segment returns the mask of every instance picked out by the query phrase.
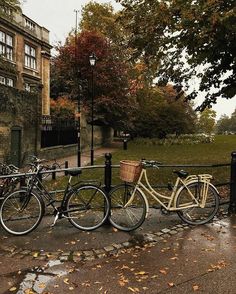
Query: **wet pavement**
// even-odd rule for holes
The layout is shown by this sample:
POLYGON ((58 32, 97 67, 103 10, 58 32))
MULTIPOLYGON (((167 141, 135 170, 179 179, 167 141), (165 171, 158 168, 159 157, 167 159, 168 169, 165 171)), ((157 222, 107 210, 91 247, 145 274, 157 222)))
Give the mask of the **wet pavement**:
MULTIPOLYGON (((164 215, 157 209, 151 209, 148 218, 140 228, 133 232, 129 233, 118 231, 108 225, 91 232, 84 232, 76 229, 66 220, 59 220, 54 228, 50 226, 53 222, 53 217, 47 214, 37 229, 28 235, 19 237, 11 236, 0 227, 0 294, 16 293, 21 294, 92 293, 179 293, 201 293, 212 294, 223 293, 236 294, 236 289, 236 227, 236 217, 227 217, 227 207, 223 207, 221 212, 214 222, 203 226, 193 227, 183 224, 176 214, 164 215)), ((97 150, 96 158, 114 150, 109 148, 97 150)), ((69 159, 69 166, 76 166, 76 156, 69 158, 61 159, 60 163, 69 159)), ((89 163, 89 157, 83 157, 83 164, 89 163)))
POLYGON ((236 267, 236 217, 227 217, 225 213, 220 215, 220 219, 215 219, 213 223, 202 226, 192 227, 183 224, 175 214, 163 215, 156 209, 152 209, 149 217, 142 227, 134 232, 127 233, 118 231, 109 226, 105 226, 93 232, 83 232, 76 229, 65 220, 59 221, 53 229, 49 226, 52 221, 51 217, 47 216, 36 230, 28 235, 20 237, 11 236, 0 229, 0 294, 13 293, 23 294, 38 293, 114 293, 173 293, 190 293, 198 291, 200 293, 235 293, 236 279, 234 278, 236 267))

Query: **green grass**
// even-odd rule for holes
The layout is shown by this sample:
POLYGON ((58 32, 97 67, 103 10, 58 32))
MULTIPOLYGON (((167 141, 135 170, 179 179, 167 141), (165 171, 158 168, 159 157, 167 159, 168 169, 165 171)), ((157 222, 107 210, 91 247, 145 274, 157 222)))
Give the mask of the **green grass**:
MULTIPOLYGON (((115 165, 119 164, 120 160, 128 159, 133 160, 139 160, 143 158, 147 159, 160 161, 164 164, 174 165, 177 164, 213 164, 230 163, 231 159, 231 152, 236 150, 236 136, 233 135, 229 136, 225 136, 216 136, 214 143, 197 144, 193 145, 169 145, 171 146, 138 144, 134 141, 128 141, 128 150, 123 150, 122 147, 112 154, 112 164, 115 165)), ((204 173, 209 173, 213 175, 214 179, 214 183, 221 183, 229 181, 230 173, 230 167, 208 168, 164 168, 156 169, 148 169, 148 175, 152 184, 162 184, 173 183, 175 179, 175 175, 173 173, 173 169, 183 169, 193 174, 204 173)), ((81 178, 85 180, 88 179, 96 179, 103 184, 104 182, 104 169, 93 169, 91 170, 84 170, 81 178)), ((64 186, 67 180, 64 176, 64 179, 60 178, 55 182, 50 184, 51 188, 60 188, 64 186)), ((114 185, 120 182, 119 177, 119 169, 113 169, 112 174, 112 184, 114 185)), ((104 164, 104 158, 99 158, 94 164, 104 164)))

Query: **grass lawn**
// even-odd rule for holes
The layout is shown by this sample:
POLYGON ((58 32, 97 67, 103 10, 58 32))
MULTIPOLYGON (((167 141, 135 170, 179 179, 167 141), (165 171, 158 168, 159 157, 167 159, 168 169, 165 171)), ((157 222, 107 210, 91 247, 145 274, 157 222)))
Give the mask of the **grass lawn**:
MULTIPOLYGON (((173 165, 178 164, 205 164, 209 165, 213 164, 230 163, 231 159, 231 152, 236 150, 236 135, 222 136, 216 136, 214 143, 204 143, 192 145, 172 145, 168 146, 145 144, 138 144, 133 141, 128 142, 128 150, 123 150, 122 147, 114 153, 112 155, 112 165, 118 165, 121 159, 139 160, 142 158, 159 161, 165 164, 173 165)), ((173 183, 175 179, 173 172, 174 169, 183 169, 193 174, 204 173, 209 173, 213 175, 215 184, 220 183, 228 182, 230 175, 230 167, 206 168, 173 168, 175 167, 165 168, 163 167, 159 169, 148 169, 148 175, 152 184, 162 184, 173 183)), ((104 181, 104 169, 93 169, 83 171, 82 179, 96 179, 103 183, 104 181)), ((112 174, 112 184, 114 185, 120 182, 119 177, 119 169, 114 167, 112 174)), ((58 188, 64 186, 66 179, 58 178, 57 182, 51 183, 51 188, 58 188)), ((104 158, 99 158, 95 164, 104 164, 104 158)))

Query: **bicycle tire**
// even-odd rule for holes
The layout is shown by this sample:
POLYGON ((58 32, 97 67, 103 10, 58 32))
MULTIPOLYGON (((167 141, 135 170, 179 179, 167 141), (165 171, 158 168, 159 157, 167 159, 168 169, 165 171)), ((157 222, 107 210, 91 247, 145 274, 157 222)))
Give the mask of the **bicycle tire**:
POLYGON ((2 203, 0 210, 0 222, 5 231, 11 234, 16 235, 24 235, 29 233, 35 229, 40 223, 45 211, 45 205, 41 197, 37 193, 31 192, 29 196, 27 189, 20 189, 6 196, 2 203))
POLYGON ((106 220, 108 216, 110 209, 109 201, 104 191, 100 188, 94 185, 83 185, 69 193, 65 202, 66 214, 71 224, 77 228, 86 231, 91 231, 96 229, 100 227, 106 220))
MULTIPOLYGON (((216 214, 219 208, 219 198, 218 193, 214 186, 210 184, 208 188, 207 196, 206 200, 206 204, 204 208, 199 207, 201 206, 196 207, 188 208, 182 210, 178 210, 177 213, 180 218, 185 222, 192 225, 199 225, 204 224, 212 220, 216 214)), ((178 208, 179 207, 187 201, 194 203, 192 199, 191 200, 188 192, 186 188, 184 187, 181 191, 177 197, 176 202, 176 207, 178 208)), ((191 184, 187 185, 188 188, 195 197, 198 198, 199 190, 203 187, 203 183, 196 182, 191 184)))
POLYGON ((128 232, 129 231, 135 230, 140 227, 143 223, 145 219, 147 210, 145 199, 140 191, 136 189, 133 201, 129 206, 125 207, 126 204, 129 200, 135 187, 134 185, 125 183, 117 186, 112 189, 109 195, 110 197, 111 212, 109 218, 110 223, 116 228, 120 230, 128 232))

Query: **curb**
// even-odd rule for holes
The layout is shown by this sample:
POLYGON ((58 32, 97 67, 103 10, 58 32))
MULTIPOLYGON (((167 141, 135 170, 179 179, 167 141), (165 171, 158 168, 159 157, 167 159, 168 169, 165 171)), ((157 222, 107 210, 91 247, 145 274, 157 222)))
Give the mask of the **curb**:
MULTIPOLYGON (((5 248, 3 255, 10 257, 18 258, 22 259, 26 257, 32 257, 32 259, 43 261, 54 260, 58 260, 61 262, 82 262, 91 261, 102 258, 115 255, 119 253, 124 253, 125 248, 126 249, 139 247, 149 243, 154 244, 159 242, 167 238, 177 234, 182 231, 189 229, 189 228, 194 227, 184 223, 173 226, 169 228, 165 228, 155 233, 151 232, 140 234, 133 238, 128 241, 121 243, 114 243, 108 246, 106 246, 100 249, 73 251, 64 252, 63 250, 51 251, 52 252, 42 250, 38 251, 29 250, 12 247, 5 248)), ((220 220, 228 217, 228 213, 225 212, 219 217, 214 218, 214 223, 220 220)))

